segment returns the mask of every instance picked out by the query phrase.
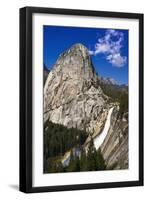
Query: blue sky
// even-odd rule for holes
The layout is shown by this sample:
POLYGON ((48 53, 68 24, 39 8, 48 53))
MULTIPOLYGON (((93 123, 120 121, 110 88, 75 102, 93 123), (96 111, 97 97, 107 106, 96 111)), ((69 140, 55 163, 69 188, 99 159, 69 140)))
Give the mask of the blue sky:
POLYGON ((86 46, 89 51, 92 61, 96 71, 100 76, 105 77, 109 77, 113 79, 119 83, 117 84, 128 84, 128 31, 126 30, 109 29, 91 28, 68 27, 54 26, 44 26, 43 31, 44 36, 43 47, 44 47, 43 54, 44 64, 50 69, 52 68, 60 54, 70 48, 73 44, 77 43, 81 43, 86 46))

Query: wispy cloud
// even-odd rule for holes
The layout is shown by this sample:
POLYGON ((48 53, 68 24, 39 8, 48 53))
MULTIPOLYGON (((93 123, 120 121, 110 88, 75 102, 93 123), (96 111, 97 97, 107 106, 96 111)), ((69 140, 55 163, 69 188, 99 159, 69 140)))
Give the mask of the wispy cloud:
POLYGON ((110 29, 106 31, 104 36, 98 39, 97 43, 95 45, 94 50, 89 50, 90 55, 95 55, 95 56, 99 54, 103 54, 105 55, 105 59, 114 66, 118 67, 122 67, 126 64, 127 60, 127 58, 126 56, 122 56, 121 52, 122 44, 124 39, 124 35, 121 31, 117 31, 112 29, 110 29))

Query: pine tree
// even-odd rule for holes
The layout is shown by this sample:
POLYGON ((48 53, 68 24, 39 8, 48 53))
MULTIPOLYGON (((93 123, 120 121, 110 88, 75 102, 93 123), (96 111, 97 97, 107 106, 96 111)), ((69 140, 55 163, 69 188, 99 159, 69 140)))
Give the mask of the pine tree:
POLYGON ((100 147, 97 152, 97 170, 105 170, 106 168, 105 160, 104 159, 101 152, 100 147))
POLYGON ((87 158, 85 150, 82 150, 81 152, 80 165, 80 171, 87 171, 87 158))
POLYGON ((93 143, 93 139, 91 139, 90 144, 88 149, 87 160, 87 170, 90 171, 95 171, 97 168, 96 164, 97 166, 96 157, 96 150, 93 143))

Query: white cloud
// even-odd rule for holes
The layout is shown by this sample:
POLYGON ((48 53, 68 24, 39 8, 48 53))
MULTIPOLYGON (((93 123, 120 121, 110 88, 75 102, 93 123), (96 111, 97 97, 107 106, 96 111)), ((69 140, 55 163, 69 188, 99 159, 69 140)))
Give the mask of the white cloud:
POLYGON ((118 54, 111 54, 106 57, 107 60, 111 63, 112 63, 112 65, 119 67, 121 67, 126 63, 127 59, 125 56, 121 56, 120 53, 116 53, 118 54))
POLYGON ((94 51, 90 50, 89 49, 89 54, 92 55, 94 55, 94 51))
POLYGON ((110 51, 110 47, 109 44, 105 43, 97 43, 95 47, 95 54, 104 53, 109 52, 110 51))
POLYGON ((127 62, 127 58, 126 56, 122 56, 121 53, 122 43, 124 39, 124 34, 122 32, 111 29, 106 31, 104 37, 98 39, 97 44, 96 42, 95 47, 93 51, 91 50, 89 51, 90 55, 93 55, 104 54, 107 61, 113 65, 113 66, 120 67, 125 66, 123 65, 127 62))

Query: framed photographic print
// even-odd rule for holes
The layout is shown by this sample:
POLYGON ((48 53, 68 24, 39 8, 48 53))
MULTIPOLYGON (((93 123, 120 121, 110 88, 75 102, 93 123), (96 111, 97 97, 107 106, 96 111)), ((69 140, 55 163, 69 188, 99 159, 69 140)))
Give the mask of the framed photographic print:
POLYGON ((34 192, 45 192, 69 190, 90 189, 135 186, 139 186, 143 185, 143 14, 111 12, 49 8, 26 7, 20 9, 20 191, 29 193, 34 192))

